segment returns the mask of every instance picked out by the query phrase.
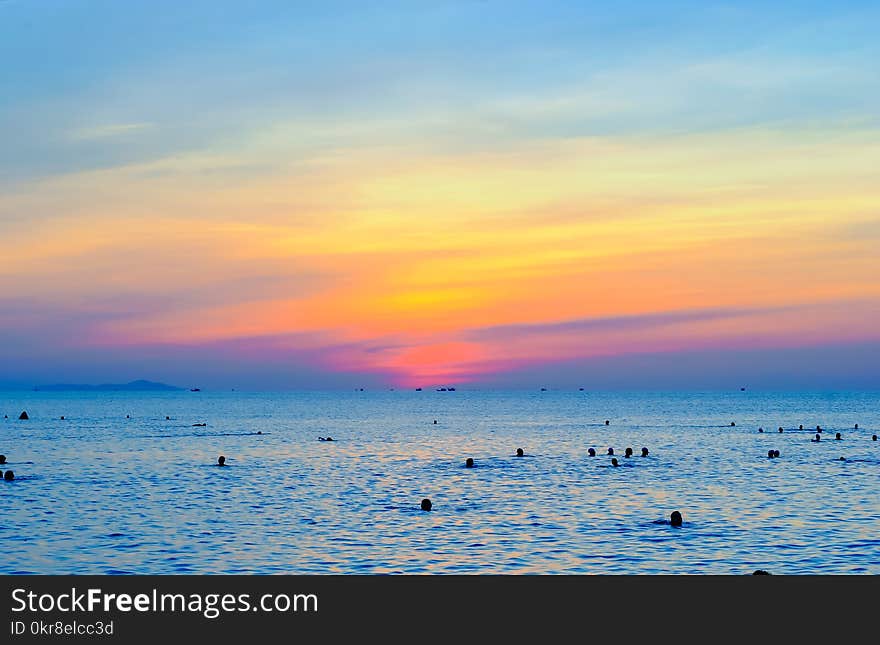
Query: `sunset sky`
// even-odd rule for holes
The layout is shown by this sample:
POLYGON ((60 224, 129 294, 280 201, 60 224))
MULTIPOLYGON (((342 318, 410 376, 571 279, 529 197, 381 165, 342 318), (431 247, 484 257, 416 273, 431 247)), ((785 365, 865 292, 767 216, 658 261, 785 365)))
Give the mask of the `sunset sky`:
POLYGON ((147 2, 0 0, 0 386, 155 379, 187 386, 252 388, 469 386, 474 387, 880 387, 880 7, 876 2, 720 3, 375 2, 147 2))

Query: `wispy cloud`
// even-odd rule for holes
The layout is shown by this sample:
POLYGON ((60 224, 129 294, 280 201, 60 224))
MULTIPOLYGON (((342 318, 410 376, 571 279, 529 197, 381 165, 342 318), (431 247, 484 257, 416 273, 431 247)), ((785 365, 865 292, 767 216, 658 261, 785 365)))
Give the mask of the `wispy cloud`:
POLYGON ((798 307, 773 307, 751 308, 720 308, 700 310, 671 311, 625 316, 612 316, 571 320, 538 324, 516 324, 495 326, 471 330, 465 334, 468 339, 499 342, 515 340, 524 340, 531 336, 537 336, 563 334, 585 334, 612 331, 636 332, 642 330, 681 324, 737 318, 778 313, 789 311, 798 307))
POLYGON ((153 123, 145 122, 138 122, 136 123, 124 123, 106 124, 84 127, 73 130, 69 134, 69 138, 74 141, 86 141, 93 140, 112 139, 140 133, 155 127, 153 123))

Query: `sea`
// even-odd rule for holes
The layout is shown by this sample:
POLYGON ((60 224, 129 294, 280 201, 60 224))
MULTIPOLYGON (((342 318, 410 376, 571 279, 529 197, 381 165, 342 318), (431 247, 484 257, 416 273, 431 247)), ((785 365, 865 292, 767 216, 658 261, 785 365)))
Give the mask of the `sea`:
POLYGON ((768 392, 758 391, 621 393, 566 390, 501 391, 369 390, 359 391, 258 393, 232 391, 126 392, 0 392, 0 449, 15 480, 0 482, 0 574, 750 574, 759 568, 774 574, 880 574, 880 442, 871 440, 880 430, 880 392, 768 392), (671 512, 680 511, 683 525, 669 525, 671 512), (425 497, 433 502, 430 512, 419 507, 425 497))

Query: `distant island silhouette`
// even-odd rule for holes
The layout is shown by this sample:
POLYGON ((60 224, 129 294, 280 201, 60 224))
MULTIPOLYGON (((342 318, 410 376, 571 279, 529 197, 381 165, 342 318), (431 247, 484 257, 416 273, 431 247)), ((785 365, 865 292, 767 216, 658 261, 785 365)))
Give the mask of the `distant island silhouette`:
POLYGON ((136 380, 125 384, 102 384, 98 385, 80 384, 55 384, 34 386, 34 391, 181 391, 183 388, 162 383, 145 380, 136 380))

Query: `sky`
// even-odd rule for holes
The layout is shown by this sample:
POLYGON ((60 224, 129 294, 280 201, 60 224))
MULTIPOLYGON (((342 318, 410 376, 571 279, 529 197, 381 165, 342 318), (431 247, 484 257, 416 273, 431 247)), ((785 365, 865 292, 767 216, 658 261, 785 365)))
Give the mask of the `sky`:
POLYGON ((877 2, 304 2, 0 0, 0 386, 152 379, 188 386, 260 389, 436 386, 642 388, 880 388, 880 46, 877 2))

